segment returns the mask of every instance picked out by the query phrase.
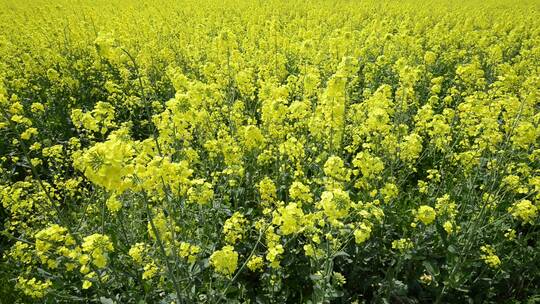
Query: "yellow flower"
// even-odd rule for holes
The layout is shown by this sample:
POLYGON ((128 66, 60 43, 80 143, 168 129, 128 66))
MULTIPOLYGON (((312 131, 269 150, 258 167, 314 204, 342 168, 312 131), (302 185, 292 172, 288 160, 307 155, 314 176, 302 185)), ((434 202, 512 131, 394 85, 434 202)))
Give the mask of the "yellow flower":
POLYGON ((356 244, 360 244, 366 241, 370 236, 372 230, 370 226, 365 223, 361 223, 358 228, 354 231, 355 240, 356 244))
POLYGON ((330 156, 324 165, 324 171, 326 175, 335 179, 339 181, 348 181, 350 178, 350 173, 348 169, 344 166, 344 162, 343 161, 340 157, 336 156, 330 156))
POLYGON ((433 277, 430 275, 425 273, 420 277, 420 281, 425 284, 428 285, 433 281, 433 277))
POLYGON ((384 170, 384 164, 382 160, 378 157, 372 155, 368 152, 359 152, 355 157, 352 162, 355 167, 359 168, 363 176, 367 178, 374 178, 378 174, 384 170))
POLYGON ((229 244, 234 245, 238 240, 242 240, 245 232, 245 225, 248 223, 243 214, 239 212, 235 212, 230 218, 226 220, 223 226, 223 233, 225 236, 225 241, 229 244))
POLYGON ((278 244, 274 246, 271 246, 268 250, 266 257, 266 259, 270 262, 270 266, 273 268, 278 268, 279 266, 279 256, 284 253, 284 249, 282 245, 278 244))
POLYGON ((238 259, 238 253, 234 251, 234 246, 227 245, 220 250, 215 251, 210 257, 210 264, 214 267, 217 272, 226 276, 231 276, 235 271, 237 267, 238 259))
POLYGON ((20 290, 26 295, 36 299, 45 297, 49 291, 50 287, 52 286, 52 282, 49 280, 44 281, 40 281, 35 278, 27 279, 23 277, 19 277, 15 286, 16 288, 20 290))
POLYGON ((428 183, 424 181, 420 180, 418 182, 418 189, 420 193, 427 194, 428 190, 428 183))
POLYGON ((289 194, 292 200, 299 200, 303 202, 307 202, 310 203, 313 201, 312 194, 311 194, 309 186, 305 185, 300 182, 296 181, 291 184, 291 185, 289 189, 289 194))
POLYGON ((32 127, 33 128, 29 128, 26 130, 20 135, 21 139, 25 140, 29 140, 33 135, 37 135, 38 134, 38 130, 37 129, 32 127))
POLYGON ((507 229, 506 233, 503 235, 509 240, 514 240, 516 237, 516 231, 513 229, 507 229))
POLYGON ((392 243, 392 249, 396 249, 402 252, 406 251, 407 250, 412 249, 414 245, 413 244, 411 240, 407 238, 401 238, 403 239, 395 240, 392 243))
POLYGON ((525 223, 533 224, 538 215, 538 208, 534 205, 528 200, 522 200, 514 203, 509 209, 508 207, 508 211, 512 216, 521 220, 525 223))
POLYGON ((135 262, 135 263, 142 264, 144 255, 146 250, 146 244, 144 243, 137 243, 130 248, 128 253, 135 262))
POLYGON ((94 234, 89 236, 88 236, 83 239, 82 248, 83 252, 88 253, 91 257, 92 262, 96 267, 100 268, 104 268, 107 264, 108 260, 107 253, 113 251, 114 249, 113 245, 108 236, 100 234, 94 234))
POLYGON ((534 126, 531 122, 526 121, 520 123, 515 129, 511 139, 515 147, 518 148, 526 149, 537 140, 539 132, 534 126))
POLYGON ((189 263, 193 263, 196 261, 197 255, 200 251, 200 247, 185 242, 181 242, 179 248, 179 256, 183 258, 187 258, 187 259, 189 263))
POLYGON ((113 194, 107 199, 106 204, 107 207, 110 212, 114 214, 120 210, 122 206, 122 203, 118 200, 116 195, 113 194))
POLYGON ((338 272, 333 272, 333 277, 332 277, 334 281, 337 286, 342 286, 346 284, 346 279, 344 275, 338 272))
POLYGON ((133 148, 129 141, 125 140, 124 136, 121 133, 111 134, 106 142, 96 144, 83 153, 74 155, 74 167, 85 173, 89 180, 107 189, 120 193, 130 186, 127 176, 131 173, 133 168, 128 164, 133 156, 134 152, 133 148))
POLYGON ((399 190, 397 186, 393 183, 386 183, 384 187, 380 190, 380 192, 383 197, 385 202, 387 203, 394 199, 398 196, 399 190))
POLYGON ((277 212, 275 212, 273 220, 273 224, 281 226, 280 227, 282 235, 287 235, 300 232, 302 228, 302 222, 304 214, 301 208, 298 207, 298 204, 294 203, 291 203, 286 206, 278 208, 277 212))
POLYGON ((271 202, 276 199, 276 187, 272 180, 270 178, 266 177, 260 181, 259 186, 259 190, 260 196, 262 201, 269 201, 271 202))
POLYGON ((424 55, 424 60, 426 63, 426 64, 430 65, 434 63, 437 57, 437 56, 434 52, 430 51, 426 51, 424 55))
POLYGON ((262 257, 258 256, 254 256, 248 261, 247 265, 248 269, 255 272, 256 271, 262 271, 263 265, 264 267, 264 261, 262 257))
POLYGON ((45 108, 44 110, 44 105, 40 103, 32 103, 31 108, 31 112, 36 113, 40 112, 44 112, 45 108))
POLYGON ((257 148, 261 150, 262 150, 265 139, 260 130, 257 126, 253 125, 248 125, 243 128, 243 132, 244 146, 249 150, 255 149, 257 148))
POLYGON ((143 269, 144 271, 142 275, 142 279, 144 280, 148 280, 154 278, 157 273, 159 269, 158 268, 153 261, 150 263, 145 265, 143 269))
POLYGON ((415 161, 419 156, 422 151, 422 138, 417 134, 414 133, 409 135, 405 136, 399 146, 399 156, 402 161, 411 163, 415 161))
POLYGON ((303 246, 303 247, 305 254, 306 257, 312 257, 316 259, 324 254, 323 250, 317 249, 311 244, 307 244, 303 246))
POLYGON ((191 202, 197 203, 201 205, 205 205, 211 202, 214 196, 213 188, 211 183, 206 182, 202 179, 197 179, 192 181, 192 186, 187 190, 188 197, 188 201, 191 202))
POLYGON ((320 201, 317 204, 317 208, 323 210, 325 215, 329 218, 330 222, 334 224, 340 219, 348 215, 351 204, 350 198, 348 193, 340 189, 334 189, 331 191, 326 191, 322 193, 320 201))
POLYGON ((84 280, 82 285, 82 289, 88 289, 92 286, 92 282, 87 280, 84 280))
POLYGON ((497 268, 500 266, 501 262, 499 258, 495 253, 495 251, 493 247, 489 245, 485 245, 480 248, 482 253, 481 258, 488 266, 493 268, 497 268))
POLYGON ((453 233, 454 229, 454 227, 451 221, 445 221, 445 224, 444 222, 443 227, 447 234, 449 234, 449 235, 453 233))
POLYGON ((416 212, 416 218, 426 225, 430 224, 434 221, 436 217, 436 213, 434 209, 432 207, 425 205, 421 205, 416 212))
POLYGON ((39 143, 34 143, 28 148, 32 151, 36 151, 40 149, 41 149, 42 145, 39 143))

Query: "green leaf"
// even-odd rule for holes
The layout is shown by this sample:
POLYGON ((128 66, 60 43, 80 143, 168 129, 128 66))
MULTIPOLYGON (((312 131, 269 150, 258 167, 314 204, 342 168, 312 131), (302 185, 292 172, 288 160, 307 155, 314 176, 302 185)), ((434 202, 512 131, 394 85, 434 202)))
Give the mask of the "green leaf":
POLYGON ((115 302, 115 301, 109 298, 101 297, 100 298, 100 303, 105 304, 114 304, 115 302))

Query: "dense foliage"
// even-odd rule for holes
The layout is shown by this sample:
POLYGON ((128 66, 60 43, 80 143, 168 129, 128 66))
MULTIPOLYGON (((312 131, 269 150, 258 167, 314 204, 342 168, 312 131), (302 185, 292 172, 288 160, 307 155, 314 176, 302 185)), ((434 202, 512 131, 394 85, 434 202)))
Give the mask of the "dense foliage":
POLYGON ((540 1, 322 1, 173 0, 67 1, 0 1, 0 251, 0 302, 13 303, 219 303, 433 303, 540 303, 540 1))

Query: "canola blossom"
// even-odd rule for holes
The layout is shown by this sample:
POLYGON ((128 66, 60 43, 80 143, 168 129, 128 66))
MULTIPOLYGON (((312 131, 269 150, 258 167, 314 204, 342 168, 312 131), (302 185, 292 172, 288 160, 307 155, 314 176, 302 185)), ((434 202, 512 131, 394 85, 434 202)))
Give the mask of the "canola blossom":
POLYGON ((0 291, 0 303, 499 303, 536 303, 540 286, 540 4, 538 0, 323 1, 173 0, 19 1, 0 0, 0 291))

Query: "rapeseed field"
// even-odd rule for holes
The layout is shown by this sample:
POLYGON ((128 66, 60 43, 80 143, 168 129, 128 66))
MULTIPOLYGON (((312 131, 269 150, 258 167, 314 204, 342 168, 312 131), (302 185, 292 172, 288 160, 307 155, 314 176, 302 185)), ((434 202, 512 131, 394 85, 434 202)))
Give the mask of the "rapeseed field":
POLYGON ((0 0, 0 303, 540 303, 540 0, 488 0, 484 1, 210 0, 26 1, 0 0))

